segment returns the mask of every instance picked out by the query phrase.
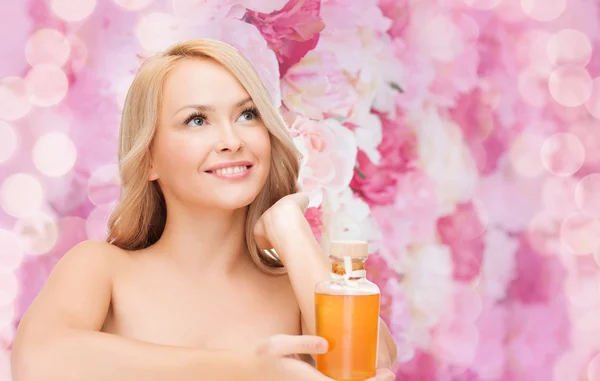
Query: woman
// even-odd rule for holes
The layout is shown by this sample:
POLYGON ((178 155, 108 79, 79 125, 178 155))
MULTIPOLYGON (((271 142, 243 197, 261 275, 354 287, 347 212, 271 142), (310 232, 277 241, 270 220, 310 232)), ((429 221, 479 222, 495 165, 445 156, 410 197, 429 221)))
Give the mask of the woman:
MULTIPOLYGON (((109 222, 109 242, 84 242, 68 252, 56 267, 19 325, 13 349, 13 381, 130 380, 329 380, 295 355, 313 355, 325 351, 327 342, 315 336, 314 285, 328 276, 328 260, 314 238, 303 214, 308 198, 295 192, 300 161, 280 117, 252 66, 233 47, 217 41, 204 39, 183 42, 146 61, 139 70, 127 96, 121 124, 119 154, 122 183, 122 196, 109 222), (278 256, 271 256, 261 249, 274 249, 278 256)), ((379 367, 391 368, 396 346, 383 322, 380 336, 379 367)), ((381 369, 376 380, 393 379, 393 374, 387 369, 381 369)))

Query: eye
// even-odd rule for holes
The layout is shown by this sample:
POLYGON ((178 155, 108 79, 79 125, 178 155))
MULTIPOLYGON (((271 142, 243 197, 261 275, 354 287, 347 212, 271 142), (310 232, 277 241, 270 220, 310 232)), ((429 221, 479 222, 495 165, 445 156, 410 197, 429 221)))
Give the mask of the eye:
POLYGON ((205 125, 206 121, 205 122, 206 116, 204 115, 199 113, 195 113, 191 115, 185 120, 184 125, 191 127, 200 127, 204 125, 205 125))
POLYGON ((257 109, 253 107, 252 107, 243 111, 241 115, 240 114, 240 118, 242 118, 242 121, 251 121, 259 118, 259 114, 257 109))

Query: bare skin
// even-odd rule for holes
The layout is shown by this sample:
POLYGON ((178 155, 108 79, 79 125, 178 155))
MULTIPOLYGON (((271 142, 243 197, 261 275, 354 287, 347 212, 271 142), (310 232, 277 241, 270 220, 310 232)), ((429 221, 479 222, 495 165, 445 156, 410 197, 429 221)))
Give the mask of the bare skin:
MULTIPOLYGON (((163 87, 163 96, 155 139, 150 151, 152 166, 147 180, 159 182, 167 207, 167 220, 163 234, 157 243, 140 251, 126 251, 107 243, 86 242, 72 249, 58 264, 21 322, 13 350, 13 380, 18 381, 121 381, 198 380, 331 381, 303 362, 285 357, 289 355, 322 353, 318 338, 297 336, 314 334, 314 319, 301 317, 312 314, 310 295, 316 281, 326 275, 326 268, 302 213, 304 201, 293 195, 279 201, 257 226, 256 237, 281 251, 290 276, 275 277, 262 273, 251 260, 245 248, 245 220, 247 208, 265 184, 270 168, 271 150, 269 134, 261 119, 251 111, 253 103, 245 89, 227 70, 212 60, 184 60, 168 75, 163 87), (222 179, 210 170, 216 165, 241 161, 251 163, 250 173, 241 180, 222 179), (294 241, 285 241, 286 232, 278 228, 286 216, 295 220, 288 226, 299 229, 308 243, 305 251, 294 241), (304 277, 306 266, 313 266, 314 274, 304 277), (300 258, 307 252, 306 262, 300 258)), ((394 376, 384 369, 375 380, 387 380, 394 376)), ((382 347, 386 352, 389 333, 385 327, 382 347)))
POLYGON ((139 252, 127 253, 115 248, 123 253, 118 256, 114 275, 111 306, 102 331, 143 341, 168 345, 198 347, 213 349, 241 349, 263 338, 277 334, 297 335, 301 333, 299 311, 288 276, 275 277, 264 274, 257 269, 248 257, 240 257, 240 266, 229 272, 187 268, 166 255, 151 248, 139 252))

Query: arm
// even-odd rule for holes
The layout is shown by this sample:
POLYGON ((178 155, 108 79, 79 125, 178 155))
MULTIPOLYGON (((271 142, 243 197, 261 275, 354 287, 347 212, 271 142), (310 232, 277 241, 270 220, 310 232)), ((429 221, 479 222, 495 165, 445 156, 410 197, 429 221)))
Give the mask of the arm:
MULTIPOLYGON (((282 259, 288 272, 302 315, 302 334, 314 335, 316 331, 314 296, 315 285, 322 280, 329 279, 330 262, 315 238, 307 221, 302 214, 302 208, 298 208, 296 204, 280 209, 281 220, 274 215, 265 222, 268 238, 274 248, 282 259)), ((381 318, 380 321, 378 368, 390 368, 394 365, 397 354, 396 346, 389 330, 381 318)))
POLYGON ((87 242, 77 246, 64 256, 50 275, 43 289, 27 311, 18 329, 12 352, 13 381, 138 381, 181 381, 205 379, 210 380, 243 380, 247 362, 242 356, 227 351, 217 352, 189 348, 155 345, 99 332, 104 322, 111 300, 111 274, 121 252, 108 244, 97 242, 87 242))

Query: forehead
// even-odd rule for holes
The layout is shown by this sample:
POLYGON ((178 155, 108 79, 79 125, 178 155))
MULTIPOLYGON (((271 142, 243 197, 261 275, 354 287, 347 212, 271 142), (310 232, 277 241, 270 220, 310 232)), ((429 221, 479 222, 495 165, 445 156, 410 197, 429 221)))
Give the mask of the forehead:
POLYGON ((175 109, 187 104, 197 104, 212 105, 216 107, 228 107, 249 95, 247 91, 229 70, 214 60, 207 58, 195 58, 182 60, 170 71, 163 84, 163 100, 162 104, 164 109, 175 109))

